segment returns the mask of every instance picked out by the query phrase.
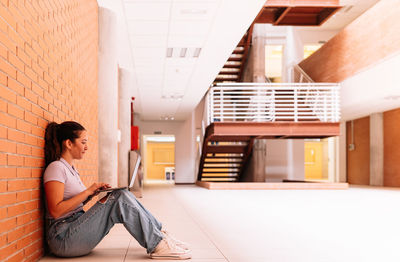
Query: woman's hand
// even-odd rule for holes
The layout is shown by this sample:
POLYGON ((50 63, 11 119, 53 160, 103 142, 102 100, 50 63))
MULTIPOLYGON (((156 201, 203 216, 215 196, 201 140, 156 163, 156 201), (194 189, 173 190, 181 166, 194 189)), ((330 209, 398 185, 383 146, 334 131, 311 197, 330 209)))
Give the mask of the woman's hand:
POLYGON ((98 194, 98 190, 101 189, 106 189, 112 187, 109 184, 105 183, 94 183, 88 188, 87 189, 87 190, 89 194, 89 196, 95 195, 98 194))

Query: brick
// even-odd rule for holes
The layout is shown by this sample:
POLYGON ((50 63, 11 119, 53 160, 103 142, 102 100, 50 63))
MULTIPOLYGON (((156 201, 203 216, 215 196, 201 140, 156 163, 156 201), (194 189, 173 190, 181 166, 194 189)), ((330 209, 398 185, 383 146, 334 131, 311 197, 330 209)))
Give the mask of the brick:
POLYGON ((32 156, 43 158, 44 158, 44 150, 43 148, 39 148, 33 147, 32 150, 32 156))
POLYGON ((22 96, 17 96, 17 105, 18 105, 26 110, 31 111, 31 107, 32 103, 27 100, 27 99, 22 96))
POLYGON ((37 178, 41 177, 43 173, 43 169, 41 168, 32 168, 32 177, 37 178))
MULTIPOLYGON (((16 168, 10 167, 0 167, 0 176, 1 180, 3 178, 15 178, 16 176, 16 168)), ((1 199, 1 196, 0 198, 1 199)), ((2 203, 1 201, 0 202, 2 203)))
POLYGON ((20 250, 29 245, 30 245, 31 241, 31 237, 30 236, 26 236, 18 240, 17 244, 17 248, 20 250))
POLYGON ((7 128, 3 126, 0 126, 0 138, 7 138, 7 128))
POLYGON ((17 56, 12 53, 9 53, 8 58, 9 61, 11 65, 12 65, 19 70, 23 72, 24 70, 24 65, 23 61, 18 58, 17 56))
POLYGON ((24 158, 24 162, 25 166, 32 167, 43 167, 44 165, 44 159, 39 158, 25 157, 24 158))
POLYGON ((8 191, 20 191, 26 189, 26 180, 12 180, 8 181, 8 191))
POLYGON ((25 96, 28 100, 32 101, 35 104, 37 104, 38 99, 38 95, 32 92, 30 89, 26 88, 25 89, 25 96))
POLYGON ((17 73, 17 81, 21 83, 25 88, 31 89, 32 87, 32 83, 30 79, 23 73, 19 71, 17 73))
POLYGON ((8 154, 7 157, 7 165, 10 166, 20 166, 24 165, 24 158, 23 156, 13 155, 8 154))
POLYGON ((24 120, 34 125, 37 125, 38 121, 38 118, 36 116, 29 112, 25 111, 25 113, 24 120))
POLYGON ((4 247, 0 249, 0 261, 2 261, 7 257, 16 252, 17 252, 17 244, 15 243, 4 247))
MULTIPOLYGON (((11 52, 15 54, 16 52, 16 44, 12 41, 10 39, 8 36, 9 35, 2 32, 0 32, 0 42, 11 52)), ((1 12, 1 8, 0 7, 0 12, 1 12)), ((0 18, 1 16, 1 14, 0 13, 0 18)))
POLYGON ((17 226, 20 226, 28 223, 33 220, 30 218, 32 217, 31 213, 27 213, 29 214, 24 214, 17 217, 17 226))
POLYGON ((7 86, 7 75, 2 72, 0 72, 0 84, 3 84, 1 85, 7 86))
MULTIPOLYGON (((0 181, 0 193, 3 193, 7 191, 7 181, 0 181)), ((0 209, 0 220, 2 219, 2 215, 1 213, 2 209, 0 209)))
POLYGON ((24 71, 25 73, 32 81, 37 82, 38 78, 38 75, 29 67, 25 66, 25 71, 24 71))
MULTIPOLYGON (((40 199, 41 195, 41 190, 39 189, 35 190, 31 190, 31 198, 32 200, 36 199, 40 199)), ((40 216, 40 214, 36 214, 39 216, 35 217, 37 216, 33 214, 32 217, 33 220, 38 219, 40 216)))
POLYGON ((38 99, 38 105, 43 108, 43 109, 48 110, 49 103, 42 98, 40 96, 38 99))
POLYGON ((24 110, 17 106, 13 104, 9 103, 8 105, 7 112, 9 114, 12 116, 17 117, 15 118, 23 119, 24 117, 24 110))
POLYGON ((31 64, 32 58, 27 55, 23 50, 24 49, 17 48, 17 55, 24 63, 26 65, 30 67, 31 67, 31 64))
POLYGON ((23 120, 17 119, 17 129, 24 132, 29 133, 31 133, 31 129, 32 125, 30 123, 26 122, 23 120))
MULTIPOLYGON (((25 168, 19 167, 21 168, 17 168, 17 177, 20 178, 27 178, 31 177, 31 169, 29 168, 25 168)), ((17 196, 18 198, 18 195, 17 196)))
POLYGON ((10 77, 14 79, 16 79, 16 69, 8 62, 2 59, 0 59, 0 70, 7 74, 10 77))
POLYGON ((0 153, 0 165, 4 166, 7 165, 7 154, 5 153, 0 153))
POLYGON ((0 124, 1 124, 10 128, 16 128, 16 118, 5 113, 0 112, 0 124))
MULTIPOLYGON (((43 109, 42 109, 38 106, 34 104, 32 106, 32 113, 39 117, 43 117, 44 113, 43 109)), ((40 101, 40 98, 39 99, 40 101)))
POLYGON ((17 154, 26 155, 31 155, 32 151, 32 147, 28 145, 22 144, 17 144, 16 146, 17 154))
POLYGON ((13 141, 20 142, 25 142, 25 134, 23 132, 15 130, 9 129, 8 130, 8 137, 7 135, 8 139, 9 139, 13 141))
POLYGON ((15 92, 12 91, 8 88, 0 85, 0 97, 1 97, 9 101, 9 102, 16 103, 16 96, 15 92))
POLYGON ((1 152, 12 153, 16 153, 17 145, 15 142, 4 140, 0 140, 0 150, 1 152))
POLYGON ((23 237, 25 232, 24 227, 20 227, 18 228, 13 230, 7 234, 8 242, 9 243, 11 243, 18 239, 22 238, 23 237))
POLYGON ((33 200, 35 201, 31 201, 25 204, 26 211, 30 211, 33 210, 38 209, 40 205, 40 201, 38 200, 33 200))
POLYGON ((24 86, 22 84, 11 78, 9 78, 8 81, 8 87, 12 90, 16 92, 18 94, 23 96, 24 94, 24 86))
MULTIPOLYGON (((11 206, 7 207, 8 217, 13 217, 18 215, 24 212, 25 212, 25 204, 20 204, 11 206)), ((18 200, 18 193, 17 195, 17 202, 25 201, 27 200, 18 200)))
POLYGON ((25 136, 25 143, 33 146, 37 146, 38 145, 38 141, 37 137, 27 134, 25 136))
POLYGON ((22 250, 17 253, 13 255, 9 258, 7 258, 6 262, 18 262, 22 261, 25 257, 24 255, 24 251, 22 250))

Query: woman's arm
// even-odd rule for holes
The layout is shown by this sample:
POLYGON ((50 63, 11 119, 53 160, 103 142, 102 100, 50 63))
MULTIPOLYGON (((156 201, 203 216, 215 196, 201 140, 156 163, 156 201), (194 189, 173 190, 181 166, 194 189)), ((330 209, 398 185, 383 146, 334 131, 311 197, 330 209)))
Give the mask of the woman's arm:
POLYGON ((96 190, 103 187, 109 187, 109 185, 104 183, 95 183, 85 190, 71 198, 67 200, 63 201, 64 189, 64 184, 60 182, 56 181, 50 181, 45 183, 45 190, 47 203, 49 212, 52 217, 56 219, 73 210, 76 208, 90 196, 96 193, 96 190))

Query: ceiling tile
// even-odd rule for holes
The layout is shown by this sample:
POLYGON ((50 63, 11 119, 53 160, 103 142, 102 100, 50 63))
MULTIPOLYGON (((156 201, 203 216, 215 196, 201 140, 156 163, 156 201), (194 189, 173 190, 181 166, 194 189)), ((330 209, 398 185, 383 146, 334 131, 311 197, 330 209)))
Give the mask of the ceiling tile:
POLYGON ((129 34, 138 35, 167 35, 168 33, 168 21, 151 21, 133 20, 129 20, 127 21, 128 25, 129 34))
POLYGON ((173 35, 196 36, 203 36, 208 34, 210 29, 211 23, 212 22, 208 20, 206 21, 171 21, 170 24, 169 30, 169 34, 173 35))
POLYGON ((126 1, 124 5, 125 5, 125 15, 128 20, 132 19, 139 20, 169 20, 171 5, 170 1, 144 1, 136 2, 126 1))
POLYGON ((183 2, 178 2, 174 1, 172 5, 171 14, 172 20, 211 20, 215 14, 216 10, 218 7, 218 2, 214 1, 215 2, 191 2, 187 1, 183 2))
POLYGON ((140 35, 130 35, 130 41, 131 45, 133 48, 140 47, 162 47, 166 48, 167 46, 167 37, 166 35, 162 36, 160 35, 150 35, 146 36, 140 35))

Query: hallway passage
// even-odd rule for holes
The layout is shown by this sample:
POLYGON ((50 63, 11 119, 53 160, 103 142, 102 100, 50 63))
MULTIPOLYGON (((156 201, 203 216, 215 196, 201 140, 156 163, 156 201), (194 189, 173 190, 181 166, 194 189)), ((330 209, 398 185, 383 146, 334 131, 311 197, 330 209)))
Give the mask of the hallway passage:
MULTIPOLYGON (((224 261, 235 262, 287 262, 380 261, 400 261, 400 253, 398 249, 400 241, 400 188, 352 187, 347 190, 227 190, 213 191, 191 185, 154 185, 146 185, 141 202, 163 222, 164 226, 178 238, 190 244, 193 252, 193 262, 220 262, 224 261)), ((89 256, 71 259, 61 259, 49 256, 40 261, 155 261, 149 259, 145 251, 126 231, 122 225, 117 225, 89 256)))

